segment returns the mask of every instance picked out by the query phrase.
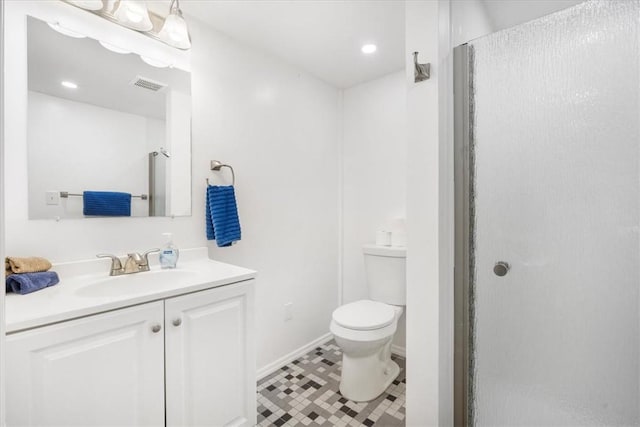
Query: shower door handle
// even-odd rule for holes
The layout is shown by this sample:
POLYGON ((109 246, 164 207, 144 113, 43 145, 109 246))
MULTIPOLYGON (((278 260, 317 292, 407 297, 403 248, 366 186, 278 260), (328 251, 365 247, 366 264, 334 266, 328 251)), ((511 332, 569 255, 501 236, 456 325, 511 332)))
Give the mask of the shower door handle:
POLYGON ((508 272, 510 268, 509 264, 503 261, 499 261, 495 263, 493 270, 494 272, 497 276, 501 277, 505 276, 508 272))

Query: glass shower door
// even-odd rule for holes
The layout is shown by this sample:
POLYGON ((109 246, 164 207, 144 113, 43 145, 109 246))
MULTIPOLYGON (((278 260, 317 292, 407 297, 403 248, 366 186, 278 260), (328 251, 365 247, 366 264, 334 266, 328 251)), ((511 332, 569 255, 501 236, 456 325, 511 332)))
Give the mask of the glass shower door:
POLYGON ((640 2, 635 0, 603 1, 596 0, 477 40, 467 45, 468 121, 468 264, 469 268, 467 398, 468 420, 475 425, 497 426, 532 425, 639 425, 640 379, 640 161, 640 2))

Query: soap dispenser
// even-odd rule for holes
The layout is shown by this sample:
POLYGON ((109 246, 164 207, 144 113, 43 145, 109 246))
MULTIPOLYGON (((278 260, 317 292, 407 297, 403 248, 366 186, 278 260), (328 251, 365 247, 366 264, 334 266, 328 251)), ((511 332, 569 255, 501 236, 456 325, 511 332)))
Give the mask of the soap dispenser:
POLYGON ((167 237, 167 243, 162 249, 160 253, 159 258, 161 268, 165 269, 176 268, 177 263, 179 255, 179 251, 174 245, 172 239, 172 233, 163 233, 162 235, 167 237))

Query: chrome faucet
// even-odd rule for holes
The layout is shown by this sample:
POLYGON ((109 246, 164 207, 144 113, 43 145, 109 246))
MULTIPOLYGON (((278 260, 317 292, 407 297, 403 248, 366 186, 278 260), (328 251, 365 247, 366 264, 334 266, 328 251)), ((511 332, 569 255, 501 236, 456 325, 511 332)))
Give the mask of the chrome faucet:
POLYGON ((148 259, 148 255, 159 251, 161 250, 157 248, 146 251, 141 255, 135 252, 129 253, 123 268, 121 260, 117 256, 109 254, 97 254, 97 258, 111 258, 112 262, 110 272, 110 276, 117 276, 126 274, 130 274, 148 271, 150 271, 148 259))
POLYGON ((101 258, 111 258, 112 262, 110 272, 110 276, 118 276, 124 274, 124 272, 120 259, 114 255, 108 254, 97 254, 96 257, 101 258))

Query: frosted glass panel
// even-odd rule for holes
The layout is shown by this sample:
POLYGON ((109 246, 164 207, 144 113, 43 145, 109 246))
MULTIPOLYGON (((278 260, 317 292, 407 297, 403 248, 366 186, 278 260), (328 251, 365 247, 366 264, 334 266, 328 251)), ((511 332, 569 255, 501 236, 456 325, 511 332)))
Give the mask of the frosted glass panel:
POLYGON ((474 188, 474 278, 472 408, 475 425, 639 425, 640 267, 639 212, 640 184, 639 151, 640 88, 639 45, 640 1, 591 1, 562 12, 471 42, 472 138, 475 153, 474 188), (496 261, 507 261, 512 269, 502 278, 493 273, 496 261))

